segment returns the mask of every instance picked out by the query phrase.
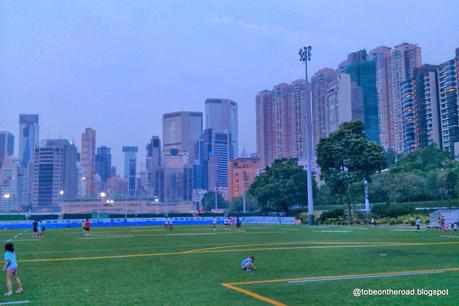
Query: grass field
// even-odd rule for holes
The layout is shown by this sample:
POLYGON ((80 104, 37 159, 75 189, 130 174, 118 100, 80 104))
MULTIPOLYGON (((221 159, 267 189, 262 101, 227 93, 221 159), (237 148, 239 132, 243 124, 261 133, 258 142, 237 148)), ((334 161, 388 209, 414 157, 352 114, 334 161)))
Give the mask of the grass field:
MULTIPOLYGON (((25 290, 23 294, 0 298, 0 304, 15 301, 30 301, 29 305, 270 305, 382 305, 457 305, 459 300, 459 233, 439 233, 436 229, 415 232, 393 227, 380 228, 360 227, 302 227, 290 225, 247 225, 241 231, 225 231, 220 227, 216 233, 207 226, 177 226, 171 233, 159 227, 133 227, 93 228, 91 237, 83 237, 79 229, 49 229, 45 238, 39 240, 31 238, 31 231, 7 230, 0 232, 0 238, 4 241, 13 238, 19 263, 19 273, 25 290), (372 289, 448 289, 448 296, 353 296, 353 288, 372 289), (249 255, 254 255, 257 270, 250 273, 240 271, 240 261, 249 255)), ((4 275, 0 283, 6 292, 4 275)))

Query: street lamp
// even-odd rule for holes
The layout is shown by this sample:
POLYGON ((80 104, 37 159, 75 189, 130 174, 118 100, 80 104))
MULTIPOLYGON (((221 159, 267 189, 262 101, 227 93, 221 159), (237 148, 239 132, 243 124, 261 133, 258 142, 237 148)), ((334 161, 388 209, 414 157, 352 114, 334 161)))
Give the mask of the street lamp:
POLYGON ((4 199, 8 199, 12 196, 11 195, 10 193, 7 193, 3 194, 3 196, 4 199))
POLYGON ((100 192, 100 194, 101 198, 105 198, 107 194, 104 192, 100 192))
POLYGON ((313 203, 312 168, 312 141, 313 137, 312 124, 312 114, 310 96, 308 78, 308 71, 307 64, 311 59, 311 46, 307 46, 300 49, 298 53, 300 56, 300 61, 305 63, 306 95, 306 138, 307 180, 308 204, 308 224, 313 226, 314 222, 314 208, 313 203))

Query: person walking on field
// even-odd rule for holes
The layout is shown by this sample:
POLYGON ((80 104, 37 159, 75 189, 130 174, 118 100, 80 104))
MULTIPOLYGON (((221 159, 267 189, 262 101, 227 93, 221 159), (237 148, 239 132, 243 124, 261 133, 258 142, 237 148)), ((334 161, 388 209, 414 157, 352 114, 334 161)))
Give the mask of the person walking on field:
POLYGON ((34 220, 32 224, 33 230, 33 238, 38 238, 38 224, 37 220, 34 220))
POLYGON ((22 284, 17 274, 18 264, 17 266, 16 256, 13 244, 9 242, 5 244, 4 263, 2 267, 2 271, 6 271, 6 282, 8 291, 3 295, 7 296, 11 296, 13 294, 12 285, 12 279, 14 276, 17 286, 17 290, 14 292, 19 293, 23 292, 22 284))
POLYGON ((420 217, 416 217, 415 223, 416 227, 416 230, 419 231, 420 231, 420 226, 421 222, 419 218, 420 217))

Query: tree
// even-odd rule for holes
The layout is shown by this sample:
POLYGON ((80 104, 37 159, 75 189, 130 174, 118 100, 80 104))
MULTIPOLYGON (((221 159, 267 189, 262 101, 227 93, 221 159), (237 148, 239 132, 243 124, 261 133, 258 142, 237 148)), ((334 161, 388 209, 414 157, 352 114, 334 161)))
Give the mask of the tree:
POLYGON ((342 198, 342 202, 348 204, 349 223, 352 223, 352 215, 351 206, 357 196, 361 198, 363 193, 364 185, 364 180, 371 182, 371 175, 385 168, 387 164, 383 148, 379 145, 367 138, 364 133, 364 124, 360 121, 344 122, 337 131, 331 133, 329 137, 320 140, 317 150, 317 162, 321 169, 321 177, 329 187, 331 191, 342 198))
MULTIPOLYGON (((246 211, 248 212, 252 212, 258 210, 258 203, 256 198, 249 192, 247 192, 245 197, 246 205, 246 211)), ((238 197, 232 199, 229 205, 229 210, 232 212, 243 212, 243 197, 238 197)))
POLYGON ((298 165, 298 160, 294 158, 284 158, 273 161, 272 166, 266 168, 264 172, 257 176, 250 187, 249 192, 257 198, 260 211, 267 211, 286 212, 290 208, 300 206, 302 207, 307 204, 307 181, 306 172, 302 167, 298 165))
MULTIPOLYGON (((210 191, 205 194, 201 201, 201 204, 205 211, 210 211, 215 208, 215 192, 210 191)), ((226 208, 228 207, 228 203, 218 191, 217 194, 217 200, 218 208, 226 208)))

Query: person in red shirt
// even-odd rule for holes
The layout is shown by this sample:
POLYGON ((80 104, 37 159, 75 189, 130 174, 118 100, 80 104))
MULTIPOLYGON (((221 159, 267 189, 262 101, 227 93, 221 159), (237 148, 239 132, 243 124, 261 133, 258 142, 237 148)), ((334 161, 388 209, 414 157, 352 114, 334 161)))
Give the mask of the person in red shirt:
POLYGON ((84 223, 84 225, 85 235, 89 235, 90 227, 90 223, 88 219, 86 219, 84 223))

